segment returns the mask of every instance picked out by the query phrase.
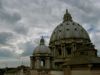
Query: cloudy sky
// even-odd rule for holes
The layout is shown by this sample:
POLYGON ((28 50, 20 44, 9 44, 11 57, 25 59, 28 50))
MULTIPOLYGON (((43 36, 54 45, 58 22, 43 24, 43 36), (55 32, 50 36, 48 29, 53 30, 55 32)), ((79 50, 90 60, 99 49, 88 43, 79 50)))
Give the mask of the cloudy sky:
MULTIPOLYGON (((52 32, 57 25, 62 22, 63 14, 64 14, 66 9, 68 9, 71 14, 72 14, 73 20, 81 24, 88 32, 92 41, 95 45, 95 48, 98 49, 98 56, 100 56, 100 45, 100 22, 100 0, 0 0, 0 67, 12 67, 17 66, 22 64, 27 65, 29 65, 29 57, 32 53, 35 47, 38 43, 38 41, 42 35, 46 37, 44 38, 48 41, 52 32)), ((48 42, 47 43, 48 45, 48 42)))

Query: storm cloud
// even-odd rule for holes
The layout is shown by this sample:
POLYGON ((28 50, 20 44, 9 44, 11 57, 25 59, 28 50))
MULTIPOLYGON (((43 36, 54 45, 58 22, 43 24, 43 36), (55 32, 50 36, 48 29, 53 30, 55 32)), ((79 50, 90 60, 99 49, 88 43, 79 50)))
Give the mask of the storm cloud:
POLYGON ((9 61, 11 62, 8 62, 8 66, 11 66, 10 63, 16 62, 15 66, 18 66, 17 62, 18 60, 18 63, 21 62, 18 58, 23 58, 23 60, 27 57, 25 61, 24 62, 28 60, 29 62, 29 56, 31 56, 35 47, 37 46, 41 37, 41 36, 45 36, 46 42, 47 40, 46 44, 48 45, 48 42, 50 38, 52 32, 56 26, 62 22, 63 15, 65 12, 67 8, 72 15, 73 19, 73 20, 77 22, 83 26, 86 29, 90 36, 91 40, 95 46, 95 47, 98 51, 98 56, 100 56, 100 46, 99 48, 100 42, 100 38, 99 40, 100 34, 100 1, 98 0, 95 1, 93 0, 56 0, 0 0, 0 53, 1 61, 3 58, 3 62, 7 63, 8 60, 9 61), (6 59, 7 61, 5 61, 6 59), (11 57, 11 60, 10 59, 11 57))

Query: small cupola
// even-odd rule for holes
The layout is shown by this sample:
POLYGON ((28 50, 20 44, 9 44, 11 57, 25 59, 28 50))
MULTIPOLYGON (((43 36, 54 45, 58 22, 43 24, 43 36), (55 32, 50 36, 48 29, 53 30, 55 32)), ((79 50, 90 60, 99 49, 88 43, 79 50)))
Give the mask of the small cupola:
POLYGON ((49 47, 45 45, 45 41, 43 35, 40 40, 40 44, 34 49, 33 54, 50 54, 51 53, 49 47))

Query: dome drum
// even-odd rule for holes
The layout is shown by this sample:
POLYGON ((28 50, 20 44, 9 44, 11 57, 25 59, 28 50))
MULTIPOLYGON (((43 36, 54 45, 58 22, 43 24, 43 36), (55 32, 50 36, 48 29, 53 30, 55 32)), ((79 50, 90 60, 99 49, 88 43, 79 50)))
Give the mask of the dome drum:
POLYGON ((78 38, 65 38, 67 39, 62 39, 50 42, 49 45, 50 46, 58 45, 62 44, 75 43, 83 43, 81 42, 85 43, 83 42, 88 43, 90 43, 90 40, 81 38, 80 39, 78 38))

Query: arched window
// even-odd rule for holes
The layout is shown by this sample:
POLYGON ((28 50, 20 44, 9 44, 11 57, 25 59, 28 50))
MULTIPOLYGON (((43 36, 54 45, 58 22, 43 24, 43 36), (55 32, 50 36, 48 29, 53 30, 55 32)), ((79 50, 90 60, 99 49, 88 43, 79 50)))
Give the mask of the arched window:
POLYGON ((62 52, 60 48, 58 50, 58 54, 61 55, 62 55, 62 52))
POLYGON ((42 58, 40 63, 41 67, 44 67, 45 65, 45 60, 43 59, 42 58))
POLYGON ((71 48, 69 46, 67 49, 67 53, 68 55, 71 54, 71 48))

